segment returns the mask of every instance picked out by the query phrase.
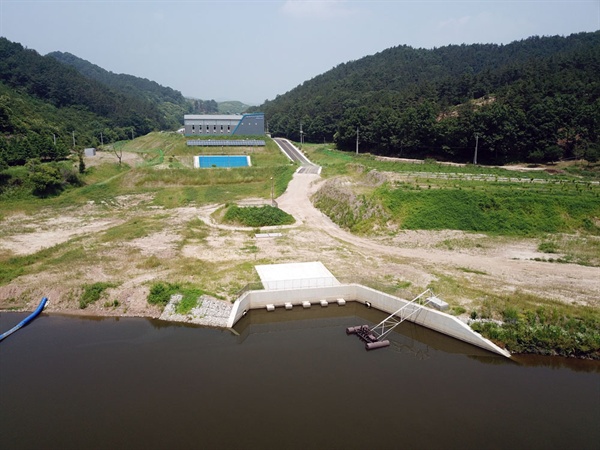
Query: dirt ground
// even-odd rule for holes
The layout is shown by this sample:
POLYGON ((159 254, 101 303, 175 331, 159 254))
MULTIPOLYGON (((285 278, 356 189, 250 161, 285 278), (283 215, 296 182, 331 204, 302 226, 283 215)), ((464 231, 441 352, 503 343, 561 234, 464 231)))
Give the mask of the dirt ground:
MULTIPOLYGON (((42 295, 51 299, 47 310, 73 314, 158 317, 162 311, 146 302, 150 281, 169 281, 171 273, 160 261, 196 261, 199 275, 205 267, 224 267, 211 289, 213 293, 223 286, 242 285, 254 279, 239 280, 239 273, 232 269, 243 262, 254 264, 320 261, 342 282, 359 282, 366 279, 405 286, 412 292, 419 293, 432 283, 453 279, 456 285, 451 292, 435 291, 453 305, 462 305, 468 310, 470 303, 483 300, 469 296, 473 291, 500 294, 522 293, 567 303, 600 307, 600 268, 535 261, 546 256, 537 252, 538 240, 499 238, 453 231, 401 231, 393 235, 369 238, 354 235, 340 228, 311 204, 310 197, 323 182, 319 175, 296 174, 285 193, 277 199, 279 207, 294 216, 297 222, 293 225, 261 229, 262 233, 279 232, 281 237, 257 238, 254 230, 217 224, 211 216, 220 205, 161 210, 140 207, 152 200, 149 196, 122 196, 108 211, 106 206, 93 204, 64 211, 59 218, 42 210, 34 216, 16 215, 6 217, 1 224, 0 253, 17 256, 33 254, 41 249, 77 240, 89 254, 92 262, 67 274, 50 267, 33 275, 23 275, 0 287, 0 309, 34 309, 42 295), (97 235, 134 217, 159 213, 164 216, 161 228, 147 236, 118 243, 98 243, 97 235), (119 307, 108 307, 100 302, 80 311, 77 301, 81 284, 120 279, 119 285, 109 290, 109 299, 118 299, 119 307), (207 225, 203 239, 183 239, 187 224, 198 218, 207 225), (460 285, 470 288, 461 290, 460 285)), ((234 301, 236 295, 224 288, 220 293, 226 300, 234 301)), ((249 199, 249 203, 265 201, 249 199)), ((194 274, 188 281, 195 282, 194 274)))

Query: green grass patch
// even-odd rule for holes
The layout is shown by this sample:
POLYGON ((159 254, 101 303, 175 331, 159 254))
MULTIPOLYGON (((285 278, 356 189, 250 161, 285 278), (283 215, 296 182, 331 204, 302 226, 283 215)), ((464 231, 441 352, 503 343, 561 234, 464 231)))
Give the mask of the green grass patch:
POLYGON ((238 224, 250 227, 260 227, 293 224, 295 221, 292 216, 278 208, 268 205, 257 207, 240 207, 236 205, 231 205, 226 210, 223 216, 224 223, 238 224))
POLYGON ((460 306, 453 306, 450 311, 451 314, 457 316, 465 313, 466 311, 466 309, 464 307, 460 306))
POLYGON ((561 257, 547 259, 551 262, 565 262, 588 266, 600 267, 600 237, 584 233, 572 235, 561 234, 545 236, 538 246, 538 251, 550 254, 557 254, 561 257))
POLYGON ((548 253, 557 253, 557 249, 558 249, 556 242, 546 241, 541 243, 538 246, 538 250, 539 252, 548 253))
POLYGON ((194 308, 201 305, 201 302, 199 302, 199 298, 205 293, 200 289, 194 288, 190 288, 192 287, 183 289, 183 297, 177 305, 176 308, 176 312, 183 315, 187 314, 194 308))
POLYGON ((597 310, 590 308, 579 308, 578 313, 573 313, 571 308, 567 309, 564 305, 555 305, 551 307, 540 306, 534 309, 520 310, 513 307, 506 308, 502 311, 503 323, 487 321, 479 321, 472 323, 471 328, 514 353, 529 353, 600 359, 600 318, 597 310))
POLYGON ((198 302, 199 297, 206 294, 203 290, 195 286, 189 284, 162 282, 157 282, 152 285, 147 299, 148 303, 161 306, 164 308, 169 302, 172 296, 177 294, 182 295, 182 299, 178 303, 176 307, 176 312, 179 314, 187 314, 195 307, 199 305, 198 302))
POLYGON ((155 255, 151 255, 150 257, 146 258, 138 263, 136 266, 139 269, 148 270, 157 268, 161 266, 162 264, 160 259, 155 255))
POLYGON ((162 149, 156 149, 151 151, 139 152, 143 155, 144 161, 137 164, 136 167, 150 167, 158 165, 164 163, 164 153, 162 149))
POLYGON ((136 188, 155 191, 154 204, 167 208, 186 206, 191 204, 226 203, 249 197, 270 198, 272 178, 274 186, 274 193, 276 197, 284 192, 294 173, 294 167, 288 166, 270 166, 272 167, 236 169, 212 169, 208 170, 190 169, 173 170, 169 169, 157 170, 145 170, 137 174, 135 181, 136 188))
MULTIPOLYGON (((271 194, 271 177, 274 181, 276 196, 284 192, 293 174, 295 168, 281 152, 273 141, 266 137, 266 147, 254 148, 225 147, 210 150, 186 146, 187 138, 175 133, 151 133, 133 140, 116 143, 125 152, 139 153, 145 161, 133 169, 126 164, 108 163, 88 168, 81 178, 86 185, 82 187, 67 187, 57 196, 42 199, 32 195, 32 187, 25 167, 12 167, 0 174, 0 199, 3 203, 3 211, 31 213, 36 212, 42 207, 60 208, 65 206, 80 205, 92 201, 97 204, 113 205, 118 195, 148 193, 156 195, 155 205, 167 207, 177 207, 195 203, 226 202, 250 196, 269 198, 271 194), (193 155, 208 153, 239 154, 241 150, 252 157, 253 167, 241 169, 198 170, 188 167, 179 160, 191 161, 193 155), (154 166, 168 161, 168 166, 158 169, 154 166)), ((74 166, 70 160, 61 164, 70 167, 74 166)))
POLYGON ((137 217, 119 225, 110 228, 101 235, 101 242, 125 241, 129 241, 147 236, 164 228, 163 220, 169 217, 168 215, 157 215, 150 217, 137 217))
POLYGON ((515 171, 502 168, 468 164, 461 166, 443 164, 434 160, 428 159, 422 162, 386 161, 368 153, 361 149, 358 155, 352 152, 338 151, 333 144, 308 144, 304 143, 303 150, 311 160, 317 164, 321 165, 326 176, 346 174, 348 169, 344 166, 348 164, 362 164, 369 170, 375 169, 381 171, 401 173, 437 173, 475 175, 491 175, 500 178, 521 178, 570 181, 575 180, 599 180, 600 164, 592 165, 574 165, 566 169, 566 173, 550 173, 543 171, 515 171))
POLYGON ((73 248, 71 244, 79 238, 72 239, 74 240, 43 249, 35 253, 28 255, 0 258, 0 285, 7 284, 20 276, 33 273, 55 266, 66 264, 71 265, 89 257, 81 246, 73 248))
POLYGON ((100 299, 101 297, 108 288, 116 287, 116 284, 113 283, 101 282, 91 284, 87 284, 83 286, 83 292, 79 300, 79 309, 85 309, 88 305, 93 303, 100 299))
POLYGON ((206 224, 199 218, 194 218, 186 223, 181 233, 182 238, 177 244, 179 249, 188 244, 196 244, 205 242, 210 233, 210 227, 206 224))
POLYGON ((391 223, 402 229, 417 229, 438 230, 449 229, 509 236, 538 236, 545 233, 565 233, 582 232, 600 236, 600 227, 597 220, 600 215, 600 190, 598 186, 565 176, 561 178, 543 172, 527 173, 475 166, 456 167, 427 162, 423 164, 412 164, 380 161, 368 155, 354 155, 336 151, 322 145, 310 150, 309 155, 326 167, 334 168, 329 174, 343 174, 356 182, 350 187, 345 186, 336 193, 329 184, 314 196, 315 205, 339 225, 356 232, 376 231, 391 223), (376 188, 364 183, 364 175, 373 169, 382 172, 397 172, 402 176, 393 182, 389 181, 376 188), (534 179, 546 179, 548 183, 533 182, 534 179))
POLYGON ((474 287, 468 280, 461 278, 454 278, 435 273, 437 280, 427 286, 437 292, 443 293, 443 297, 449 301, 453 299, 466 298, 473 299, 469 309, 471 319, 477 320, 470 325, 476 331, 514 353, 530 353, 546 355, 556 355, 600 359, 600 310, 594 307, 563 303, 559 301, 547 299, 524 293, 518 291, 510 295, 494 294, 489 291, 474 287))
POLYGON ((0 265, 0 285, 4 285, 24 274, 25 274, 27 266, 32 265, 34 261, 29 260, 24 257, 14 257, 4 261, 0 265))
POLYGON ((600 217, 600 200, 589 194, 548 194, 536 192, 524 192, 514 193, 490 189, 485 191, 449 189, 423 190, 390 189, 386 185, 378 190, 383 203, 395 221, 405 229, 424 229, 435 230, 450 229, 506 235, 538 235, 544 233, 569 232, 581 230, 600 235, 600 228, 590 222, 589 217, 600 217))
POLYGON ((462 272, 475 274, 480 275, 487 275, 487 273, 483 271, 481 271, 474 269, 463 267, 459 267, 458 270, 462 271, 462 272))

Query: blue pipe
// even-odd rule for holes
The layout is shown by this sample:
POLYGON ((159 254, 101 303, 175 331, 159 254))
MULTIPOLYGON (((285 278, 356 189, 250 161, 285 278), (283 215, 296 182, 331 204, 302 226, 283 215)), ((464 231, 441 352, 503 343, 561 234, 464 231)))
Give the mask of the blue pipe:
POLYGON ((43 310, 48 300, 45 296, 38 306, 29 316, 24 319, 14 327, 4 333, 0 334, 0 341, 1 341, 13 333, 17 331, 21 328, 27 325, 35 319, 43 310))

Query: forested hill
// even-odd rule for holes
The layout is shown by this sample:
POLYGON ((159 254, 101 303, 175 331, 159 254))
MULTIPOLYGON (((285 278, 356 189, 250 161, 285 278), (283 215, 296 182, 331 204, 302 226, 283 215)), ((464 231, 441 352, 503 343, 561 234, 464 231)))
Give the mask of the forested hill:
POLYGON ((95 80, 85 77, 75 70, 51 57, 41 55, 34 50, 25 48, 21 45, 0 37, 0 159, 10 164, 22 164, 29 158, 57 159, 72 147, 72 136, 75 131, 76 146, 90 146, 99 144, 101 132, 106 142, 147 133, 153 130, 166 129, 172 126, 156 104, 142 97, 119 92, 95 80), (55 136, 58 144, 52 144, 55 136))
MULTIPOLYGON (((97 81, 120 92, 144 98, 158 105, 162 103, 169 103, 180 106, 182 111, 188 109, 188 103, 180 92, 168 87, 162 86, 154 81, 125 74, 116 74, 69 53, 57 52, 52 52, 47 55, 62 63, 73 67, 80 73, 86 77, 97 81)), ((177 118, 179 123, 182 120, 183 112, 177 118)))
POLYGON ((598 158, 600 141, 600 32, 575 34, 567 37, 534 37, 506 45, 484 44, 447 46, 429 50, 398 46, 361 59, 343 64, 256 108, 265 112, 271 133, 299 140, 300 122, 307 141, 318 142, 334 140, 340 149, 355 150, 357 127, 361 149, 375 153, 408 157, 431 157, 459 161, 472 161, 477 136, 480 163, 503 163, 515 161, 545 161, 574 156, 598 158))

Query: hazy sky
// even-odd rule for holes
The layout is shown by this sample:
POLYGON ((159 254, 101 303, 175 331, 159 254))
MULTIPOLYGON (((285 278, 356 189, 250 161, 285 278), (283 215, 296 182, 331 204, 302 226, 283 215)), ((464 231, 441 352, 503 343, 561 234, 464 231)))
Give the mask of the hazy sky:
POLYGON ((68 52, 116 73, 125 73, 150 79, 180 91, 186 96, 204 99, 235 100, 257 104, 281 94, 343 62, 354 60, 399 45, 427 48, 466 43, 507 43, 533 36, 563 35, 600 29, 600 0, 518 1, 388 1, 232 0, 149 1, 145 0, 0 0, 0 35, 44 54, 54 51, 68 52))

